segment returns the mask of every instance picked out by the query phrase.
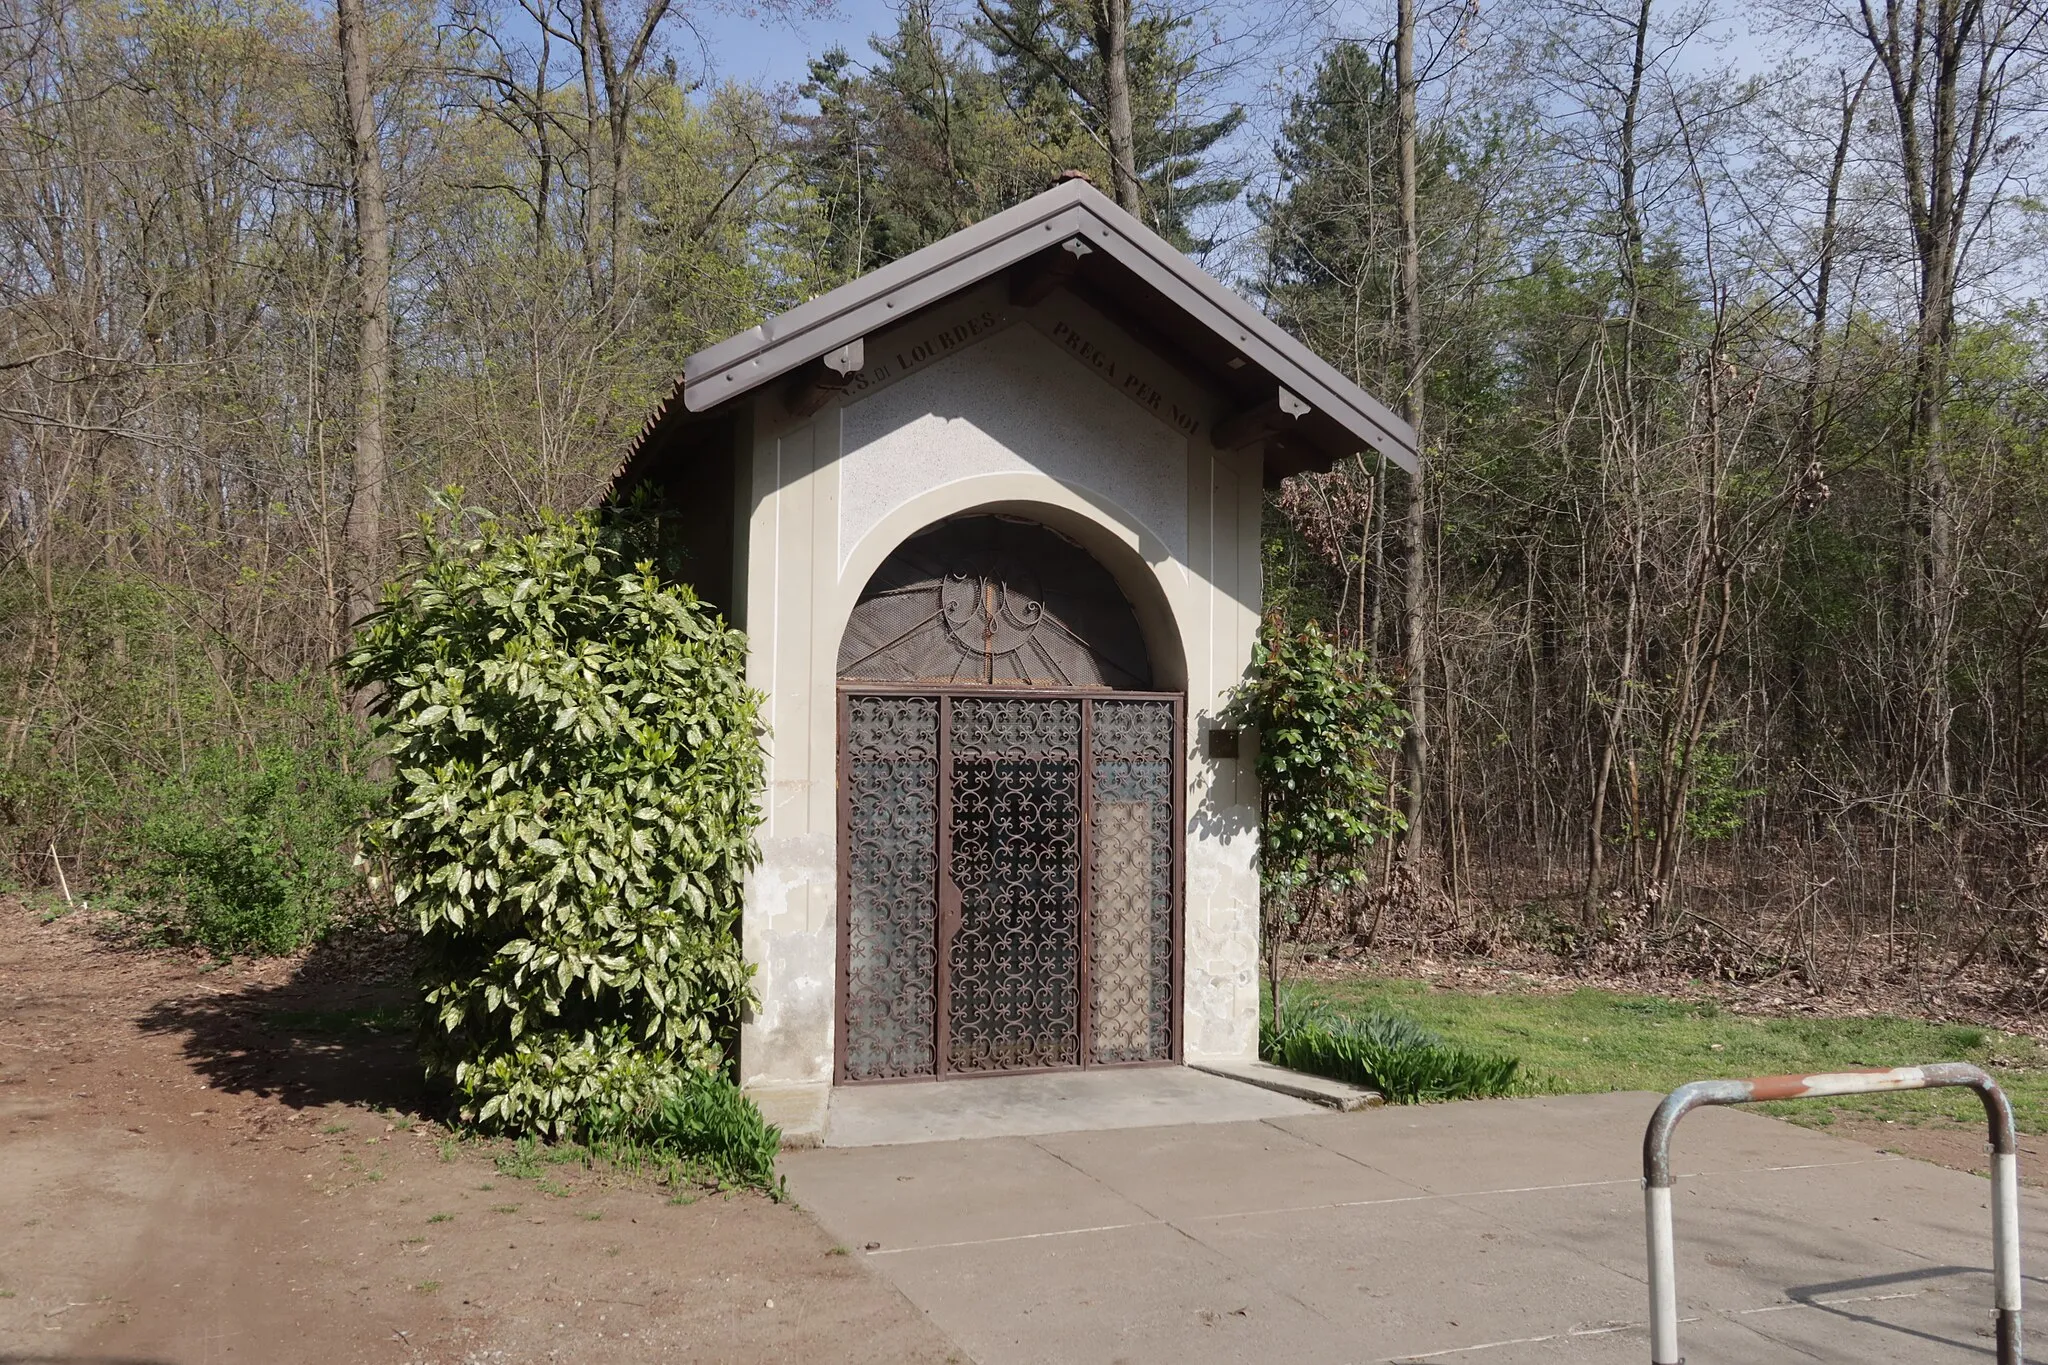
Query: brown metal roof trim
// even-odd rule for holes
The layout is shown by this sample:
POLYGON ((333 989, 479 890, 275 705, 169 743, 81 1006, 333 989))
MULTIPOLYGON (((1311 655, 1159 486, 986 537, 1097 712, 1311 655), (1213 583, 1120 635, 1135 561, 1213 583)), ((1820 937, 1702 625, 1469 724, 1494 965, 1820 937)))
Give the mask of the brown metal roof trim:
POLYGON ((1406 469, 1414 469, 1415 434, 1407 423, 1083 180, 1074 179, 699 352, 687 360, 683 379, 648 419, 619 466, 623 474, 657 430, 677 418, 708 412, 812 361, 894 325, 1052 247, 1078 238, 1099 253, 1142 291, 1208 331, 1215 341, 1309 406, 1317 420, 1303 423, 1300 434, 1330 462, 1367 447, 1406 469))

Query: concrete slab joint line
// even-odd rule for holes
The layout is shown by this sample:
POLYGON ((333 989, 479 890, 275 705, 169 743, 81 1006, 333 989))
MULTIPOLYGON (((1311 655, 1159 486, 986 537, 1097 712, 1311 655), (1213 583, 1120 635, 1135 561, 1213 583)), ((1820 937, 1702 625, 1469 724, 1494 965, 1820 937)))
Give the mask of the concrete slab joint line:
MULTIPOLYGON (((981 1365, 1116 1361, 1145 1365, 1281 1360, 1308 1365, 1417 1361, 1510 1365, 1639 1365, 1645 1353, 1640 1123, 1660 1097, 1639 1092, 1337 1112, 1303 1103, 1293 1116, 795 1152, 785 1166, 798 1202, 981 1365)), ((1757 1115, 1711 1108, 1688 1119, 1676 1198, 1685 1227, 1683 1329, 1692 1365, 1986 1365, 1991 1351, 1981 1314, 1994 1289, 1984 1240, 1986 1181, 1757 1115)), ((2022 1251, 2048 1252, 2048 1200, 2023 1190, 2022 1251)), ((1286 1098, 1210 1076, 1197 1079, 1264 1100, 1286 1098)))

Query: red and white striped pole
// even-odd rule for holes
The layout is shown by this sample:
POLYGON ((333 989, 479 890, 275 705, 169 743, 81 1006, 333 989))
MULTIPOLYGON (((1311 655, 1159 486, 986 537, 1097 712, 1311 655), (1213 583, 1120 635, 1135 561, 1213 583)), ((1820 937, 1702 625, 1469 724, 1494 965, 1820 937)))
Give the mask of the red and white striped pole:
POLYGON ((1706 1106, 1959 1086, 1975 1090, 1986 1111, 1990 1134, 1996 1359, 1999 1365, 2022 1365, 2020 1324, 2021 1294, 2016 1133, 2011 1105, 1997 1083, 1982 1070, 1964 1062, 1893 1069, 1692 1082, 1671 1092, 1653 1115, 1644 1138, 1644 1186, 1649 1265, 1651 1365, 1684 1365, 1678 1351, 1670 1144, 1676 1125, 1691 1109, 1706 1106))

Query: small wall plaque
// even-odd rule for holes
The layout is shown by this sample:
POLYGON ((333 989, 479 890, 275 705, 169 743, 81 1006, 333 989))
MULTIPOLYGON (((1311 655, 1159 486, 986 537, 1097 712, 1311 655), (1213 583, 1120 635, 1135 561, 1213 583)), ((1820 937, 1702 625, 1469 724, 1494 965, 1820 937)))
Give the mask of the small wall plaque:
POLYGON ((1205 731, 1205 754, 1209 759, 1235 759, 1239 757, 1239 729, 1218 727, 1205 731))

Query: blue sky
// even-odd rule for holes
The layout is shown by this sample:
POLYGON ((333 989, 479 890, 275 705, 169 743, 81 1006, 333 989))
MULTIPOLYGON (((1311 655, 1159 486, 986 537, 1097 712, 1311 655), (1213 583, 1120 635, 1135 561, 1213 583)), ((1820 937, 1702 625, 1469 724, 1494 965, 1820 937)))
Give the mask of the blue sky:
MULTIPOLYGON (((693 7, 687 13, 704 40, 711 71, 716 77, 769 84, 802 82, 809 59, 839 44, 859 58, 866 57, 868 36, 894 28, 896 14, 886 0, 826 0, 827 12, 819 17, 776 17, 759 6, 736 4, 693 7)), ((1700 68, 1731 60, 1745 72, 1759 71, 1767 62, 1767 42, 1749 28, 1750 11, 1736 4, 1709 31, 1709 39, 1694 46, 1680 66, 1700 68)), ((687 67, 699 67, 700 55, 678 31, 676 46, 687 67)), ((1388 9, 1366 0, 1338 4, 1338 11, 1388 9)), ((1387 20, 1385 14, 1360 15, 1364 28, 1375 31, 1387 20)))
POLYGON ((831 15, 821 18, 774 19, 757 10, 726 7, 699 9, 691 16, 709 47, 712 71, 720 78, 763 83, 800 82, 807 74, 807 60, 837 44, 858 55, 865 53, 868 35, 894 26, 894 12, 881 0, 842 0, 831 15))

